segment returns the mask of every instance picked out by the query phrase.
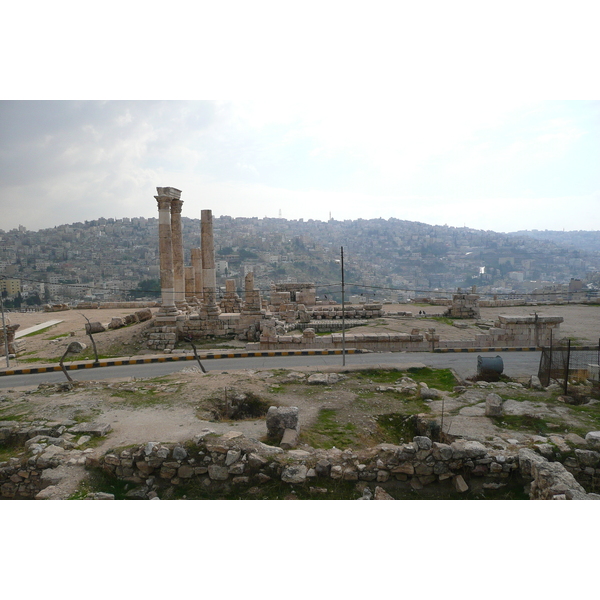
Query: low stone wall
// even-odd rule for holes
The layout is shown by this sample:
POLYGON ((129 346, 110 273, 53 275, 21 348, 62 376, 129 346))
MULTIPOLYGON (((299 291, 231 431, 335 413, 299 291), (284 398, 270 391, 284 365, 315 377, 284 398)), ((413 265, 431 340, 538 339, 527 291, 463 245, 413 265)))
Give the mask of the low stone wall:
POLYGON ((161 303, 154 301, 131 301, 129 302, 82 302, 77 304, 75 308, 78 309, 111 309, 134 308, 140 309, 143 308, 151 308, 160 307, 161 303))
POLYGON ((521 449, 518 454, 492 450, 477 442, 460 439, 448 444, 434 442, 426 436, 416 436, 411 443, 400 445, 382 444, 364 451, 342 450, 284 450, 245 438, 241 433, 233 432, 220 437, 206 432, 186 446, 150 442, 142 446, 107 455, 98 462, 88 458, 88 465, 101 468, 113 476, 139 485, 129 495, 136 498, 152 498, 158 496, 167 488, 197 478, 202 486, 217 493, 236 490, 250 494, 260 494, 260 486, 274 480, 297 485, 325 486, 332 480, 373 483, 390 493, 397 491, 449 491, 459 495, 469 490, 495 490, 521 484, 530 487, 530 498, 535 499, 600 499, 597 494, 589 494, 559 462, 550 462, 530 449, 521 449))
MULTIPOLYGON (((459 496, 468 491, 496 490, 524 486, 532 499, 600 499, 600 495, 587 492, 573 473, 591 478, 598 478, 600 453, 594 451, 576 450, 573 458, 566 458, 572 472, 559 462, 550 462, 532 449, 522 448, 517 452, 490 449, 478 442, 460 439, 447 443, 434 442, 427 436, 416 436, 411 443, 399 445, 383 444, 361 451, 330 449, 283 450, 245 437, 237 431, 220 436, 206 430, 187 444, 165 444, 153 442, 94 458, 92 449, 78 450, 61 428, 39 428, 8 422, 0 430, 1 443, 26 444, 32 456, 13 458, 0 464, 0 497, 7 499, 45 498, 49 488, 64 475, 64 469, 71 465, 84 465, 88 468, 100 468, 115 478, 135 484, 127 496, 131 498, 148 499, 161 496, 168 488, 195 481, 215 495, 234 491, 251 496, 261 494, 261 486, 273 481, 308 486, 318 494, 333 480, 374 484, 389 494, 411 491, 433 495, 441 493, 459 496)), ((97 434, 105 434, 109 426, 105 425, 97 434)), ((93 427, 85 429, 92 434, 93 427)))
MULTIPOLYGON (((412 334, 389 333, 391 334, 345 334, 345 348, 354 348, 375 351, 373 352, 427 351, 432 349, 431 341, 426 340, 424 335, 420 334, 410 335, 412 334)), ((310 335, 310 330, 306 329, 303 335, 280 335, 273 338, 261 337, 260 344, 247 344, 248 348, 255 347, 260 350, 313 349, 343 350, 343 337, 341 333, 321 336, 310 335)))

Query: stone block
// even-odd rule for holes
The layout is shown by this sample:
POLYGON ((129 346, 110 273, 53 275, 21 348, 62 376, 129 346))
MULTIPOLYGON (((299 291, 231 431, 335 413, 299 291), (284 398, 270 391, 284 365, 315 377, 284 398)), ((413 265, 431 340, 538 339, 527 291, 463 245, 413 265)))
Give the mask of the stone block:
POLYGON ((593 431, 586 434, 585 440, 590 448, 600 450, 600 431, 593 431))
POLYGON ((306 480, 308 469, 305 465, 289 465, 284 468, 281 477, 282 481, 289 483, 302 483, 306 480))
POLYGON ((485 411, 485 416, 490 417, 497 417, 502 416, 503 412, 502 407, 503 401, 499 394, 491 393, 486 396, 485 411))
POLYGON ((464 492, 468 491, 469 488, 463 477, 461 475, 457 475, 453 477, 453 485, 456 491, 460 493, 464 493, 464 492))
POLYGON ((229 472, 227 467, 219 465, 213 465, 208 465, 208 473, 210 480, 221 481, 227 480, 229 476, 229 472))
POLYGON ((299 429, 298 416, 299 411, 297 407, 275 407, 273 406, 269 408, 266 418, 267 433, 270 438, 280 440, 283 436, 286 429, 299 429))
POLYGON ((298 429, 294 429, 286 428, 280 443, 280 447, 286 450, 293 448, 298 444, 299 433, 298 429))

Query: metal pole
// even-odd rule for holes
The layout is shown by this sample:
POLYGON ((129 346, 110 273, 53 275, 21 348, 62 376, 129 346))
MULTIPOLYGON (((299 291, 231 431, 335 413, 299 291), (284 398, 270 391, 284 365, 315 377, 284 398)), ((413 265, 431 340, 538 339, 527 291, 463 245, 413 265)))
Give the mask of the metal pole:
POLYGON ((564 394, 567 395, 568 393, 568 379, 569 371, 570 357, 571 345, 571 341, 570 339, 568 340, 567 353, 565 370, 564 381, 564 394))
POLYGON ((6 360, 6 367, 9 368, 10 366, 9 354, 8 345, 8 337, 7 330, 5 322, 4 308, 3 303, 2 294, 0 291, 0 308, 2 316, 2 323, 4 339, 5 350, 6 360))
POLYGON ((343 359, 342 363, 344 367, 345 365, 346 348, 345 341, 345 294, 344 271, 344 260, 343 245, 341 248, 341 276, 342 298, 342 353, 343 359))
POLYGON ((554 330, 550 329, 550 340, 549 357, 548 376, 547 381, 545 385, 549 385, 552 373, 552 369, 553 347, 553 331, 554 330))

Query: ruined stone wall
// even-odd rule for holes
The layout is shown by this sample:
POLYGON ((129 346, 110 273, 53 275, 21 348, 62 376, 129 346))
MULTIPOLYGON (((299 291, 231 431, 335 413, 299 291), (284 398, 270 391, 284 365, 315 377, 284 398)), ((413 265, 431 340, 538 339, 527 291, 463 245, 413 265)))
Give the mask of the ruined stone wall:
POLYGON ((128 497, 143 499, 159 496, 168 488, 196 480, 209 491, 217 493, 235 490, 249 495, 260 494, 262 485, 275 481, 292 484, 309 484, 316 495, 333 480, 372 483, 391 493, 411 490, 424 493, 442 491, 460 494, 467 491, 494 490, 509 486, 527 485, 531 499, 600 499, 596 493, 600 471, 600 453, 593 450, 577 450, 565 460, 566 468, 559 462, 551 462, 530 449, 522 448, 517 452, 491 449, 478 442, 460 439, 447 443, 434 442, 424 435, 414 437, 412 442, 400 445, 384 444, 360 451, 332 449, 285 450, 246 438, 237 431, 219 436, 207 430, 186 444, 165 444, 153 442, 94 458, 92 449, 78 450, 58 429, 27 427, 17 422, 4 424, 0 431, 2 445, 20 443, 29 448, 31 455, 0 462, 0 498, 11 499, 44 498, 44 490, 65 474, 57 472, 71 464, 102 469, 113 477, 135 484, 128 497))
POLYGON ((147 308, 160 307, 161 303, 153 301, 132 301, 128 302, 81 302, 76 305, 76 309, 110 309, 133 308, 147 308))
POLYGON ((193 442, 185 445, 151 443, 107 455, 100 460, 88 459, 87 466, 100 467, 113 476, 138 485, 129 495, 138 498, 153 498, 166 488, 196 479, 208 490, 219 492, 237 490, 248 495, 260 494, 261 486, 273 480, 291 484, 309 484, 316 495, 332 480, 372 483, 392 493, 396 491, 450 491, 458 495, 467 491, 494 490, 510 485, 528 485, 531 499, 600 499, 598 495, 587 492, 564 467, 561 463, 549 461, 529 449, 521 449, 518 454, 490 449, 478 442, 460 439, 448 444, 436 442, 425 436, 417 436, 409 443, 400 445, 384 444, 362 451, 344 450, 285 450, 248 439, 236 431, 222 436, 206 433, 196 436, 193 442))
POLYGON ((16 339, 16 332, 20 325, 18 324, 6 324, 6 340, 5 338, 4 329, 0 326, 0 356, 6 356, 6 346, 8 346, 8 354, 17 354, 21 349, 23 343, 16 339))
MULTIPOLYGON (((369 350, 380 352, 418 351, 427 351, 431 349, 431 342, 422 334, 411 334, 392 333, 388 334, 345 334, 345 347, 369 350)), ((341 350, 343 346, 343 337, 341 333, 321 336, 316 336, 314 330, 309 328, 304 330, 303 335, 279 335, 272 337, 261 336, 260 344, 248 344, 248 349, 271 350, 326 349, 341 350)))

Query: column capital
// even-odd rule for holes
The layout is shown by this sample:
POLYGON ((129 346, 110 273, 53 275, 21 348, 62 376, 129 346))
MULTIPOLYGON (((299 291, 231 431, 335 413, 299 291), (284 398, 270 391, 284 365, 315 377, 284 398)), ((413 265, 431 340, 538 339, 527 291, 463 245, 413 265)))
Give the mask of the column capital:
POLYGON ((163 195, 159 195, 161 196, 154 196, 157 201, 158 205, 158 209, 159 211, 164 210, 168 210, 170 209, 172 200, 171 197, 163 195))
POLYGON ((171 202, 171 213, 180 213, 182 212, 182 208, 183 200, 177 199, 172 199, 171 202))

